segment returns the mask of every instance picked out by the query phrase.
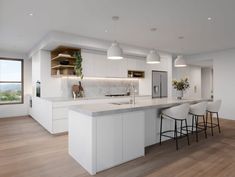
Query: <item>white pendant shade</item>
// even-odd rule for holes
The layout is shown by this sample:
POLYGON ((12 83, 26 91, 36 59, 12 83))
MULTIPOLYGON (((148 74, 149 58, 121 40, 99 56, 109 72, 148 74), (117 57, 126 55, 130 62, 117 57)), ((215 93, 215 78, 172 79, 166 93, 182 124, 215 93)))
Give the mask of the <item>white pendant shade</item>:
POLYGON ((175 60, 174 65, 176 67, 186 67, 187 65, 185 60, 182 55, 178 56, 177 57, 175 60))
POLYGON ((147 56, 146 63, 151 64, 155 64, 160 63, 160 55, 155 51, 157 50, 151 50, 147 56))
POLYGON ((107 58, 110 59, 114 60, 123 59, 123 52, 121 48, 120 48, 118 43, 115 41, 115 43, 114 41, 109 49, 108 48, 107 54, 107 58))

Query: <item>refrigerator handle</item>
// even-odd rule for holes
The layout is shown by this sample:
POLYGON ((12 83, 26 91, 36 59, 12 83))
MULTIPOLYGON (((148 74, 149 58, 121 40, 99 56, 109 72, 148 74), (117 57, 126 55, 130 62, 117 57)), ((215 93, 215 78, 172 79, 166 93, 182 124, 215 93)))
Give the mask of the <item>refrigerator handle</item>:
POLYGON ((154 88, 154 92, 156 95, 159 91, 159 86, 156 86, 155 84, 154 88))
POLYGON ((162 75, 160 75, 160 98, 162 98, 162 75))

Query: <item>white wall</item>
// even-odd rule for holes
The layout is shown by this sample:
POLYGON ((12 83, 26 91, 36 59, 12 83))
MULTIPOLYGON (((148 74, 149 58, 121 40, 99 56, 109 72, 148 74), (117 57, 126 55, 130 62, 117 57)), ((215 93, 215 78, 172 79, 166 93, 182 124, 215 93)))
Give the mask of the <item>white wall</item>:
POLYGON ((25 59, 27 57, 23 54, 19 53, 15 53, 4 51, 0 51, 0 57, 15 58, 24 59, 24 102, 23 104, 18 104, 4 105, 0 105, 0 118, 9 117, 19 116, 28 115, 29 97, 32 91, 31 84, 31 60, 27 59, 25 59))
POLYGON ((213 78, 212 74, 213 72, 212 68, 202 68, 201 73, 201 86, 202 98, 211 99, 211 95, 214 93, 212 93, 213 89, 213 78))
POLYGON ((234 107, 235 93, 235 83, 234 79, 235 73, 235 49, 230 49, 232 50, 227 50, 219 52, 196 55, 191 56, 187 57, 191 60, 204 60, 213 59, 213 83, 214 95, 214 99, 221 99, 222 101, 222 105, 220 113, 220 116, 224 118, 231 119, 235 120, 235 111, 234 107))
POLYGON ((214 57, 214 95, 215 99, 222 99, 222 106, 221 113, 220 111, 222 117, 235 120, 235 111, 234 107, 235 93, 235 83, 234 79, 235 73, 235 51, 231 51, 227 52, 221 53, 214 57))
MULTIPOLYGON (((186 78, 186 76, 189 80, 190 88, 184 92, 184 98, 201 98, 201 67, 195 66, 186 66, 188 67, 180 68, 173 67, 173 78, 171 79, 179 80, 182 78, 186 78)), ((174 88, 173 90, 173 97, 177 97, 178 94, 176 90, 174 88)))

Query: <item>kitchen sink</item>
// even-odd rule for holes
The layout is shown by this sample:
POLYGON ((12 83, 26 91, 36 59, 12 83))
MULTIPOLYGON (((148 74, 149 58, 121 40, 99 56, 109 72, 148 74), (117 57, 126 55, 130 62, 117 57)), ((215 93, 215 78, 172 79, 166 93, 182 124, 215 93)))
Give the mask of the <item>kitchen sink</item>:
POLYGON ((119 102, 109 103, 115 105, 120 105, 131 104, 131 103, 127 101, 125 102, 119 102))

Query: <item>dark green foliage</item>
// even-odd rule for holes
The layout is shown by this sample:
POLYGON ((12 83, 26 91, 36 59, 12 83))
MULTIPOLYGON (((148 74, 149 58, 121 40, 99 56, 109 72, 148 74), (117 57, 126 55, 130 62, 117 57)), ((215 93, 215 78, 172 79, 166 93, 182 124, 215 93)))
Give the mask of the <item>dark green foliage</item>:
POLYGON ((76 76, 81 77, 81 79, 83 79, 82 66, 82 59, 81 52, 79 51, 75 51, 73 56, 76 58, 75 65, 74 69, 76 76))

